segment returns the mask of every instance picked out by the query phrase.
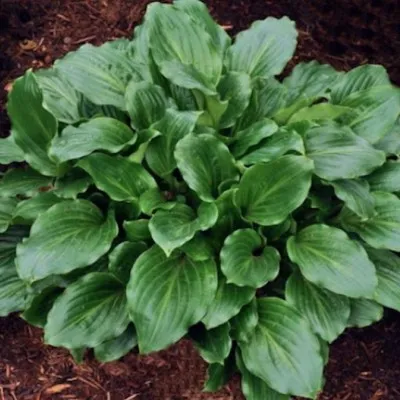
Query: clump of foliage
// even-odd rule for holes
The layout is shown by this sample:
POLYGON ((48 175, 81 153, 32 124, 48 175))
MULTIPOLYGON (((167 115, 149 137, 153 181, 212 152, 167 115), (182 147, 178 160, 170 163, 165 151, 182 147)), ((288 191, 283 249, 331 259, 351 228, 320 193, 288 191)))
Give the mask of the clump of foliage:
POLYGON ((0 182, 0 316, 19 310, 27 322, 44 328, 45 343, 70 349, 78 360, 89 347, 100 361, 117 360, 137 345, 141 354, 163 350, 186 335, 191 338, 203 358, 210 364, 205 390, 217 390, 237 370, 241 374, 243 391, 248 400, 289 399, 290 394, 313 398, 321 391, 329 344, 349 326, 364 327, 383 317, 383 305, 400 311, 400 226, 400 123, 400 95, 382 66, 365 65, 344 73, 314 61, 298 64, 282 82, 276 79, 295 52, 297 34, 294 23, 287 18, 259 20, 233 40, 212 19, 203 3, 196 0, 179 0, 170 5, 154 3, 149 6, 143 24, 135 29, 133 40, 116 40, 97 47, 85 45, 55 63, 54 68, 27 73, 15 81, 6 106, 12 125, 11 136, 0 141, 0 163, 25 162, 24 166, 6 171, 0 182))

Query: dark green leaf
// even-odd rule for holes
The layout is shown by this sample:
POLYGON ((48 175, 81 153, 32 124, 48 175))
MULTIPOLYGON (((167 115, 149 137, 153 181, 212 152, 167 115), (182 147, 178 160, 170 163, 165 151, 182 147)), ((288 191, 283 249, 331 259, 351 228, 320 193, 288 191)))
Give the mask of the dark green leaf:
POLYGON ((149 220, 145 219, 140 219, 132 221, 124 221, 123 226, 125 231, 127 239, 132 242, 146 241, 151 239, 151 235, 149 229, 149 220))
POLYGON ((400 192, 400 162, 390 160, 381 167, 368 176, 367 179, 370 186, 373 191, 394 192, 400 192))
POLYGON ((0 233, 2 233, 6 231, 8 227, 11 223, 13 219, 14 213, 17 206, 18 201, 12 198, 0 198, 0 233))
POLYGON ((225 361, 223 365, 217 363, 209 365, 207 371, 207 378, 203 390, 205 392, 214 392, 222 388, 229 380, 235 371, 236 365, 233 351, 231 354, 225 361))
POLYGON ((176 202, 174 201, 168 201, 169 192, 165 191, 165 192, 159 191, 161 190, 157 188, 153 188, 145 192, 140 196, 139 203, 141 211, 145 214, 149 215, 149 216, 159 209, 169 210, 175 206, 176 202))
POLYGON ((79 169, 72 169, 70 173, 61 178, 57 179, 54 185, 53 193, 62 198, 69 198, 76 199, 78 195, 85 192, 89 187, 92 183, 92 178, 83 171, 79 169))
POLYGON ((258 323, 258 316, 257 301, 255 297, 251 302, 243 307, 240 312, 229 321, 231 325, 231 337, 236 340, 240 342, 247 342, 251 337, 258 323))

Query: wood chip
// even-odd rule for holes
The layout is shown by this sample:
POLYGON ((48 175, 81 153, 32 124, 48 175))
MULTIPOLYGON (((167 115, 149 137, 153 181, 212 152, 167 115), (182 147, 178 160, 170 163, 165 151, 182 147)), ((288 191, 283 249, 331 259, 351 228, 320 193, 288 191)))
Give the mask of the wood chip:
POLYGON ((60 393, 65 390, 71 387, 71 385, 69 384, 57 384, 45 390, 45 393, 48 394, 53 394, 60 393))

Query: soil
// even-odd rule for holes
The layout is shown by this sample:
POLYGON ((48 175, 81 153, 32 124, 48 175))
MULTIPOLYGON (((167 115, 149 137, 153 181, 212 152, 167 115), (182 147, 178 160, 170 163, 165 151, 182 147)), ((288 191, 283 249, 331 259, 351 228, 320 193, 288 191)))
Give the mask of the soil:
MULTIPOLYGON (((100 365, 87 353, 84 364, 76 365, 66 351, 42 345, 42 331, 27 325, 15 316, 0 319, 0 400, 36 400, 57 399, 94 400, 212 400, 241 400, 238 379, 215 395, 201 393, 206 367, 189 342, 184 340, 167 350, 151 356, 139 356, 134 351, 118 362, 100 365)), ((299 31, 299 46, 291 66, 300 61, 314 59, 334 65, 337 69, 344 70, 366 63, 376 63, 385 65, 394 84, 400 85, 400 2, 395 0, 285 0, 211 0, 206 1, 217 20, 232 34, 248 27, 252 21, 270 16, 287 15, 296 20, 299 31)), ((141 18, 148 0, 0 0, 0 136, 7 136, 9 127, 5 111, 6 90, 9 83, 26 69, 50 66, 55 59, 87 42, 98 44, 110 39, 130 35, 134 27, 141 18)), ((383 322, 363 330, 349 330, 332 345, 330 361, 326 370, 327 382, 320 400, 400 400, 400 316, 390 312, 383 322)))

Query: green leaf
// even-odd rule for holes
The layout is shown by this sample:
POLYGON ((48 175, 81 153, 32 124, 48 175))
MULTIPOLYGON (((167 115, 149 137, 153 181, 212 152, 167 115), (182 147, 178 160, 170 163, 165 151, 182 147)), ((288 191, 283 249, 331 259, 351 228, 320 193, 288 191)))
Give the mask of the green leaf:
POLYGON ((204 19, 198 21, 191 18, 188 14, 177 7, 158 3, 153 3, 147 8, 146 21, 149 31, 149 42, 152 55, 162 74, 176 85, 191 89, 196 88, 201 90, 202 86, 212 91, 219 80, 222 68, 222 57, 211 36, 204 28, 204 19))
POLYGON ((350 107, 328 104, 330 103, 320 103, 312 106, 303 108, 293 114, 289 119, 288 123, 293 123, 305 120, 311 121, 312 120, 326 120, 324 119, 332 120, 336 119, 342 115, 347 113, 352 110, 350 107))
POLYGON ((321 178, 326 180, 351 179, 370 174, 375 169, 385 162, 385 154, 381 151, 374 149, 367 141, 356 135, 349 128, 333 125, 323 125, 325 126, 315 127, 308 130, 303 137, 306 150, 306 155, 314 161, 315 165, 315 174, 321 178))
POLYGON ((229 322, 207 331, 203 326, 195 327, 190 335, 194 342, 195 347, 199 352, 202 358, 207 362, 211 364, 218 363, 222 365, 224 364, 224 360, 228 357, 232 347, 232 341, 229 335, 230 327, 229 322))
POLYGON ((331 182, 331 184, 335 191, 335 195, 344 202, 347 207, 363 219, 367 219, 373 216, 375 212, 374 206, 375 204, 374 198, 370 192, 370 188, 367 181, 359 179, 354 179, 352 180, 339 180, 331 182))
POLYGON ((286 283, 285 298, 292 305, 308 320, 313 331, 323 339, 331 343, 345 330, 350 313, 350 304, 349 299, 341 295, 336 294, 312 284, 302 277, 299 272, 295 272, 289 278, 286 283))
POLYGON ((120 201, 129 201, 138 200, 141 194, 151 188, 156 187, 156 183, 153 177, 146 171, 142 165, 132 162, 127 158, 117 155, 112 156, 100 153, 94 153, 80 160, 76 165, 85 170, 93 179, 96 186, 108 194, 113 200, 120 201))
POLYGON ((375 265, 378 279, 378 285, 374 295, 374 299, 381 304, 387 307, 400 311, 400 258, 395 254, 389 251, 383 250, 377 250, 370 248, 366 248, 369 257, 375 265))
POLYGON ((202 203, 198 209, 197 216, 193 209, 187 205, 178 203, 171 210, 158 210, 150 220, 149 227, 154 242, 159 245, 168 256, 176 249, 191 240, 198 231, 204 231, 209 229, 216 223, 218 216, 218 210, 216 205, 212 203, 202 203))
POLYGON ((57 179, 54 185, 53 193, 59 197, 63 198, 72 199, 76 199, 78 195, 85 192, 89 187, 92 183, 92 178, 80 169, 71 169, 70 173, 61 178, 57 179))
POLYGON ((209 307, 206 314, 202 320, 207 329, 212 329, 225 323, 238 314, 242 308, 244 306, 250 302, 255 295, 255 290, 249 287, 240 287, 233 284, 227 284, 225 277, 220 276, 218 280, 218 288, 215 297, 209 307))
POLYGON ((36 197, 19 202, 15 210, 14 214, 14 218, 19 217, 26 221, 32 222, 41 214, 46 211, 52 206, 63 201, 62 199, 61 199, 51 192, 47 192, 43 193, 39 193, 36 197))
POLYGON ((82 267, 92 264, 108 251, 114 238, 118 232, 118 228, 111 211, 105 219, 98 207, 86 200, 73 200, 63 202, 55 205, 38 217, 32 226, 30 236, 18 245, 16 262, 18 272, 22 279, 30 281, 38 280, 53 274, 63 274, 82 267))
POLYGON ((301 154, 305 153, 304 145, 302 137, 296 132, 294 130, 280 129, 278 132, 260 142, 257 146, 248 150, 246 155, 245 155, 239 160, 245 165, 252 165, 258 163, 271 161, 276 159, 289 152, 294 151, 301 154))
POLYGON ((34 326, 42 328, 46 325, 47 321, 48 314, 52 307, 56 299, 63 293, 64 289, 56 286, 50 286, 45 288, 33 298, 28 308, 24 312, 21 316, 25 321, 34 326))
POLYGON ((102 343, 94 348, 94 353, 95 357, 98 361, 103 362, 108 362, 115 361, 126 355, 130 351, 137 345, 137 338, 135 330, 132 324, 129 324, 126 330, 120 335, 115 338, 102 343))
POLYGON ((236 157, 234 158, 239 158, 245 154, 251 147, 257 145, 264 139, 272 135, 278 131, 278 127, 275 122, 266 118, 253 124, 246 129, 243 130, 236 133, 233 144, 230 148, 232 153, 236 157))
POLYGON ((284 221, 290 213, 300 206, 306 198, 311 185, 311 178, 313 167, 313 162, 305 157, 299 156, 287 155, 266 164, 257 164, 247 170, 241 179, 238 191, 236 192, 235 201, 238 207, 240 207, 243 216, 248 220, 265 226, 278 224, 284 221), (258 182, 257 186, 253 182, 258 182))
POLYGON ((218 186, 223 182, 229 179, 238 179, 238 173, 234 159, 226 146, 214 136, 207 134, 196 135, 188 135, 179 141, 176 147, 175 153, 175 157, 179 169, 184 179, 190 188, 196 192, 202 201, 213 202, 218 195, 218 186))
POLYGON ((116 337, 123 333, 129 324, 125 291, 125 286, 110 274, 99 272, 92 272, 67 287, 63 294, 58 298, 49 313, 47 323, 45 327, 45 342, 53 346, 60 346, 70 348, 95 347, 106 341, 116 337))
POLYGON ((310 398, 314 398, 321 389, 322 383, 323 362, 320 352, 320 345, 316 336, 312 333, 308 323, 302 318, 300 313, 285 301, 277 298, 268 298, 258 299, 258 307, 259 321, 254 333, 247 343, 239 342, 245 367, 254 375, 262 380, 274 390, 284 394, 291 394, 310 398))
POLYGON ((57 176, 60 171, 59 166, 48 156, 47 151, 51 141, 57 132, 57 120, 42 106, 42 94, 32 72, 28 70, 23 77, 17 79, 13 84, 13 88, 8 97, 7 110, 12 126, 12 136, 15 143, 24 153, 24 159, 35 169, 39 171, 44 175, 53 176, 57 176))
POLYGON ((236 362, 240 371, 241 375, 241 387, 246 400, 290 400, 290 396, 288 395, 281 394, 270 388, 263 380, 252 374, 248 370, 244 364, 242 358, 239 348, 236 351, 236 362))
POLYGON ((9 265, 13 265, 16 251, 17 244, 22 241, 23 238, 29 235, 29 227, 21 225, 14 225, 9 227, 7 231, 1 234, 0 235, 0 268, 4 267, 8 267, 9 265))
POLYGON ((231 337, 236 340, 240 342, 248 342, 252 335, 258 323, 258 318, 257 299, 253 298, 251 302, 243 307, 240 312, 229 321, 231 325, 231 337))
POLYGON ((295 23, 286 17, 279 19, 269 17, 264 20, 254 22, 248 30, 243 31, 237 35, 235 42, 227 51, 225 61, 225 65, 229 71, 245 72, 253 78, 258 77, 268 78, 281 73, 289 60, 292 58, 296 47, 297 39, 297 32, 295 28, 295 23))
POLYGON ((331 102, 334 104, 343 104, 346 98, 352 94, 360 92, 375 86, 390 85, 390 80, 388 74, 383 66, 366 64, 353 69, 340 77, 335 83, 332 88, 331 97, 331 102))
POLYGON ((307 280, 335 293, 355 298, 364 297, 372 297, 377 284, 377 280, 374 265, 369 259, 365 250, 359 243, 349 238, 345 232, 340 229, 320 224, 314 224, 302 230, 287 241, 287 250, 291 261, 298 264, 303 275, 307 280))
POLYGON ((49 153, 54 157, 61 162, 80 158, 89 154, 97 150, 104 150, 111 153, 115 153, 119 152, 128 145, 135 143, 137 136, 127 125, 115 119, 106 117, 99 117, 83 123, 77 127, 69 125, 62 131, 60 136, 57 136, 53 139, 49 153))
POLYGON ((135 324, 138 335, 139 348, 141 353, 148 353, 166 348, 185 335, 189 327, 200 321, 204 316, 215 295, 217 287, 217 272, 215 263, 212 259, 200 262, 192 260, 175 251, 168 259, 160 247, 154 246, 139 257, 132 270, 131 277, 127 290, 128 301, 131 318, 135 324))
POLYGON ((384 308, 381 305, 374 301, 366 299, 351 299, 351 313, 348 322, 348 327, 354 327, 363 328, 373 324, 374 323, 380 321, 383 317, 384 308))
POLYGON ((132 267, 137 258, 147 249, 147 245, 142 242, 131 243, 133 242, 122 242, 113 249, 109 256, 109 263, 108 268, 111 273, 118 279, 124 283, 128 283, 132 267))
POLYGON ((396 161, 389 160, 378 169, 371 174, 367 178, 369 185, 370 183, 371 190, 375 191, 392 192, 400 192, 400 162, 396 161))
POLYGON ((232 351, 229 357, 225 361, 223 365, 217 363, 209 365, 207 371, 207 376, 206 381, 204 385, 203 392, 213 392, 217 391, 223 387, 229 380, 235 371, 236 369, 236 363, 234 358, 234 354, 232 351))
POLYGON ((185 112, 169 109, 161 120, 153 124, 152 128, 160 132, 162 134, 155 138, 150 142, 145 154, 146 161, 153 172, 162 177, 171 174, 177 165, 174 156, 175 147, 179 140, 188 134, 192 133, 199 115, 198 112, 185 112))
POLYGON ((250 78, 247 74, 238 72, 230 72, 221 79, 218 85, 218 91, 222 100, 228 101, 228 105, 219 122, 219 126, 221 129, 230 127, 234 125, 236 121, 243 113, 249 104, 252 91, 252 87, 250 78))
POLYGON ((388 155, 400 155, 400 119, 398 119, 396 123, 390 131, 382 138, 374 144, 374 147, 385 152, 388 155))
POLYGON ((12 198, 0 198, 0 233, 2 233, 6 231, 8 227, 11 223, 13 219, 14 213, 17 206, 18 201, 12 198))
POLYGON ((160 209, 169 210, 175 206, 176 202, 174 201, 168 201, 171 199, 167 198, 172 194, 167 191, 162 192, 159 188, 153 188, 143 193, 140 197, 139 202, 140 208, 143 213, 148 215, 152 215, 156 210, 160 209))
POLYGON ((0 138, 0 163, 5 165, 9 164, 13 162, 20 162, 24 161, 24 153, 15 143, 12 134, 6 138, 0 138))
POLYGON ((386 249, 396 251, 400 251, 400 201, 398 197, 391 193, 379 192, 374 192, 373 195, 375 202, 375 215, 369 219, 365 221, 352 212, 348 209, 344 208, 339 216, 342 225, 345 230, 357 233, 366 242, 372 247, 386 249))
POLYGON ((226 277, 228 283, 232 283, 239 286, 247 286, 255 288, 259 288, 263 286, 268 282, 273 281, 277 276, 279 271, 280 255, 278 251, 274 248, 269 246, 264 246, 263 241, 259 234, 252 229, 242 229, 234 232, 226 238, 220 254, 221 264, 221 270, 226 277))
POLYGON ((0 197, 13 197, 19 195, 27 196, 28 197, 36 195, 40 191, 47 188, 52 185, 52 178, 44 176, 29 167, 27 168, 9 169, 0 181, 0 197))
POLYGON ((123 226, 128 240, 134 242, 146 241, 151 239, 151 235, 149 229, 149 220, 145 219, 139 219, 132 221, 124 221, 123 226))

